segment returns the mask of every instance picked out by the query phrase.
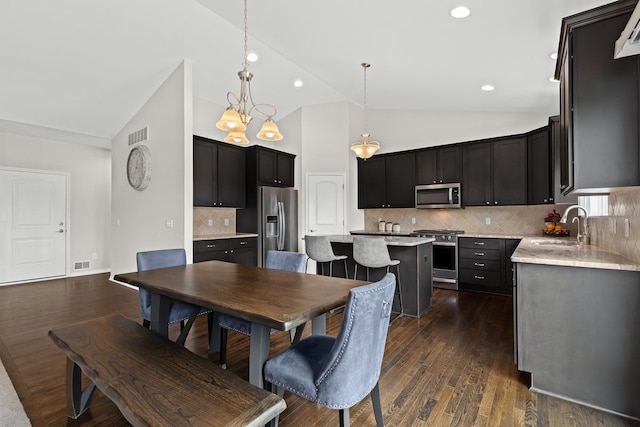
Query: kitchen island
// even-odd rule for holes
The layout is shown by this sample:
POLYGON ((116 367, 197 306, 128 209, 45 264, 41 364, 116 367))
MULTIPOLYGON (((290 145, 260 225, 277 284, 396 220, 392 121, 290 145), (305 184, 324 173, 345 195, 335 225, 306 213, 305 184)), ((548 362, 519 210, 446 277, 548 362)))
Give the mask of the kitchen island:
MULTIPOLYGON (((403 298, 404 314, 413 317, 419 317, 432 305, 432 246, 433 238, 421 238, 386 236, 380 238, 384 238, 391 258, 399 260, 400 281, 403 298)), ((335 254, 348 256, 347 263, 348 277, 352 278, 355 270, 355 262, 353 258, 353 235, 331 235, 328 236, 335 254)), ((370 281, 380 280, 384 275, 387 269, 370 269, 370 281)), ((333 267, 334 275, 339 276, 344 276, 343 262, 335 262, 333 267)), ((359 267, 358 274, 358 280, 366 280, 366 268, 359 267)), ((397 300, 394 304, 394 311, 399 311, 397 300)), ((389 270, 395 273, 395 267, 389 270)), ((366 238, 376 238, 370 236, 366 238)))
POLYGON ((515 356, 518 369, 531 373, 531 389, 537 391, 640 420, 640 274, 640 265, 621 256, 592 245, 579 245, 574 239, 524 238, 511 258, 516 267, 513 292, 514 312, 515 356))

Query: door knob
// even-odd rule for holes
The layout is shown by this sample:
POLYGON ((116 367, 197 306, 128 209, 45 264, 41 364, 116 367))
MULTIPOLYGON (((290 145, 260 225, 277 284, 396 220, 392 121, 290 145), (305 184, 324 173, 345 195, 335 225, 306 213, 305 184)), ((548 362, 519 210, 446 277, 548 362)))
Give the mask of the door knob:
POLYGON ((57 233, 64 233, 64 230, 62 229, 57 230, 59 231, 54 231, 57 233))

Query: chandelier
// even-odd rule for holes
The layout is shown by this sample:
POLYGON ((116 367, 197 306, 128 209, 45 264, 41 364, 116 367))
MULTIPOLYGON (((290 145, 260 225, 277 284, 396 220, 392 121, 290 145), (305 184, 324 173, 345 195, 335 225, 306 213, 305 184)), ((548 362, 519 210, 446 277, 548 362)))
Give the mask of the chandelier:
POLYGON ((241 83, 240 92, 239 96, 232 92, 227 92, 227 100, 230 106, 225 110, 220 119, 216 124, 216 127, 228 133, 224 140, 231 143, 244 144, 250 143, 245 134, 246 128, 253 119, 251 113, 255 113, 266 119, 256 137, 265 141, 278 141, 284 139, 273 119, 276 113, 276 107, 270 104, 257 104, 253 101, 251 91, 251 81, 253 77, 252 73, 248 71, 248 36, 247 13, 247 0, 244 0, 244 56, 243 69, 238 73, 241 83))
POLYGON ((373 156, 380 147, 379 143, 375 141, 369 141, 370 134, 366 133, 367 115, 367 88, 366 71, 371 65, 367 63, 362 63, 361 65, 364 70, 364 99, 363 122, 363 132, 361 135, 361 140, 352 144, 351 148, 359 158, 367 159, 373 156))

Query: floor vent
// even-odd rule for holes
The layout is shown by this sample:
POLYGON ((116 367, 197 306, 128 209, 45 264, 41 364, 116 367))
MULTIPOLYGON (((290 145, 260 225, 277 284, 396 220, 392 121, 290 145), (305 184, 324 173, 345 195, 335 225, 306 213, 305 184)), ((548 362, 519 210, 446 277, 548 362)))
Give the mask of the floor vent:
POLYGON ((132 133, 131 132, 128 136, 128 145, 130 146, 134 144, 148 140, 148 126, 145 127, 132 133))
POLYGON ((78 262, 74 262, 74 270, 84 270, 89 269, 91 268, 90 261, 76 261, 78 262))

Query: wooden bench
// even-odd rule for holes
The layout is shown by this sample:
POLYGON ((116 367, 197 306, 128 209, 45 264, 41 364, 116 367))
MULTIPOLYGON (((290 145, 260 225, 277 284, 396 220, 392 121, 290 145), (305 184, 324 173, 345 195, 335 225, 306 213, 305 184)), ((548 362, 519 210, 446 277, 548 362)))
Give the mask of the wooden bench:
POLYGON ((116 404, 126 419, 135 426, 256 426, 266 424, 286 408, 284 400, 274 394, 257 387, 173 342, 156 335, 138 324, 120 315, 113 315, 49 331, 49 336, 67 355, 67 410, 70 418, 77 418, 88 409, 96 386, 116 404), (93 382, 82 390, 82 372, 93 382))

